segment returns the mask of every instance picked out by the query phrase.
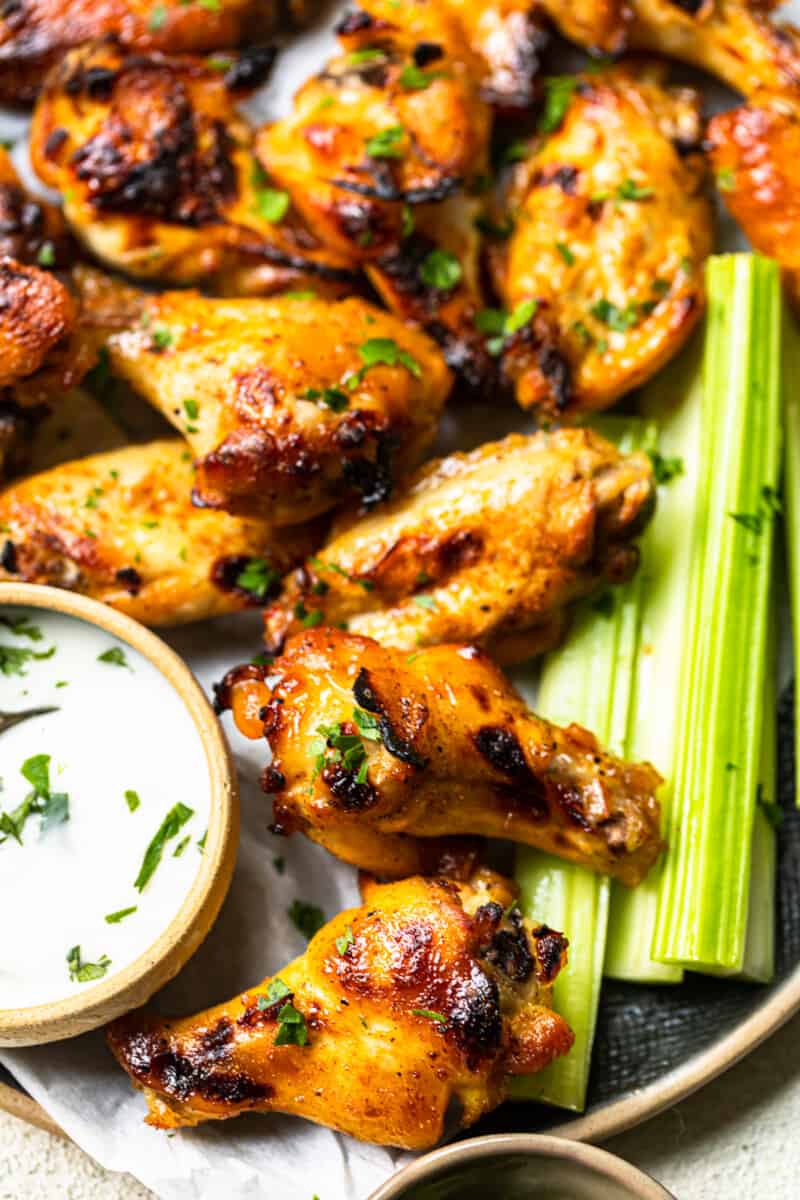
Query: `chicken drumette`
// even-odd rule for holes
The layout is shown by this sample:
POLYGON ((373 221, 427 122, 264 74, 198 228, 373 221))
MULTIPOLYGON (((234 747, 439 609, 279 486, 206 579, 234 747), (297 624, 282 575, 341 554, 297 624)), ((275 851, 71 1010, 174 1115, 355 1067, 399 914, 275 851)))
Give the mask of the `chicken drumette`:
POLYGON ((515 885, 484 869, 465 882, 416 877, 390 884, 362 881, 363 907, 342 912, 315 935, 305 954, 252 989, 205 1013, 174 1020, 136 1011, 110 1025, 107 1038, 115 1057, 148 1099, 148 1122, 160 1128, 173 1128, 250 1112, 285 1111, 374 1143, 424 1150, 440 1139, 451 1099, 460 1103, 462 1125, 467 1126, 503 1101, 512 1076, 533 1073, 569 1050, 574 1036, 564 1020, 550 1009, 551 985, 566 959, 566 939, 546 926, 530 924, 514 906, 515 885))
POLYGON ((425 838, 472 834, 505 838, 536 846, 634 885, 644 877, 660 851, 659 806, 655 793, 661 778, 651 765, 625 763, 601 750, 592 734, 575 725, 561 729, 533 715, 502 673, 477 647, 450 645, 424 649, 410 655, 334 629, 322 628, 291 638, 283 655, 267 667, 251 665, 232 670, 217 690, 220 707, 231 707, 240 732, 252 738, 266 737, 273 758, 262 779, 265 790, 274 796, 275 828, 282 832, 302 831, 346 861, 385 876, 399 877, 425 868, 425 838))
POLYGON ((0 494, 1 579, 17 579, 79 591, 127 613, 146 624, 169 625, 210 617, 263 601, 278 585, 280 573, 314 543, 308 531, 301 527, 281 536, 263 523, 191 506, 193 475, 191 455, 180 440, 130 446, 67 463, 14 484, 0 494))
POLYGON ((622 455, 613 445, 588 430, 566 430, 527 437, 515 435, 475 450, 426 463, 399 491, 389 504, 367 517, 340 516, 327 542, 286 580, 283 593, 265 613, 266 647, 274 652, 303 625, 296 613, 316 613, 326 626, 346 622, 349 630, 406 651, 438 642, 470 642, 479 644, 501 662, 518 662, 557 643, 565 623, 565 605, 601 584, 624 582, 636 569, 638 554, 633 540, 649 519, 655 496, 651 463, 645 454, 622 455))
POLYGON ((711 208, 703 192, 704 163, 699 151, 700 122, 697 96, 692 90, 665 88, 660 68, 624 67, 550 81, 549 132, 539 136, 515 172, 501 217, 515 225, 508 240, 494 243, 491 254, 495 283, 510 315, 505 323, 489 330, 499 348, 504 339, 503 368, 515 386, 518 402, 552 417, 605 408, 656 372, 683 344, 703 310, 703 266, 712 244, 711 208))

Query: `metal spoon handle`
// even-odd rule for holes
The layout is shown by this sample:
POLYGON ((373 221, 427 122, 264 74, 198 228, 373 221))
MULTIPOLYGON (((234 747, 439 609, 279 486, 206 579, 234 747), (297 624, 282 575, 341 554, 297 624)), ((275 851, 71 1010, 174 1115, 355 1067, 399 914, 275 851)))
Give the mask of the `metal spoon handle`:
POLYGON ((0 711, 0 735, 12 727, 28 719, 58 711, 58 706, 45 706, 16 712, 6 712, 0 711))

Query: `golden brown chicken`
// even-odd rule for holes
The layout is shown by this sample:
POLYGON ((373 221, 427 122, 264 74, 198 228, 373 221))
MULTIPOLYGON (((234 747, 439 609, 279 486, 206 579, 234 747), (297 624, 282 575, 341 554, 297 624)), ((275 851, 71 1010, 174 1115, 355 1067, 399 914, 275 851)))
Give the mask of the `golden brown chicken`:
POLYGON ((410 655, 335 629, 319 628, 290 639, 283 655, 267 667, 245 666, 230 672, 217 691, 220 707, 231 707, 238 728, 246 737, 266 737, 273 758, 263 777, 264 790, 274 795, 275 832, 302 831, 344 860, 383 876, 398 877, 421 870, 426 838, 469 834, 505 838, 534 846, 636 885, 660 853, 659 806, 655 793, 661 778, 651 765, 622 762, 601 750, 592 734, 574 724, 563 730, 533 715, 499 669, 477 647, 449 645, 423 649, 410 655))
POLYGON ((74 256, 74 244, 67 232, 62 213, 58 207, 31 196, 23 187, 7 150, 0 145, 0 256, 8 256, 28 265, 36 265, 49 269, 63 269, 70 265, 74 256))
POLYGON ((240 46, 255 47, 240 54, 215 55, 213 60, 221 72, 232 72, 242 77, 263 73, 265 63, 271 62, 271 52, 256 45, 286 23, 297 25, 310 18, 318 7, 309 0, 291 0, 287 5, 268 0, 184 0, 179 4, 163 4, 150 0, 12 0, 4 6, 0 20, 0 101, 7 104, 27 103, 35 97, 49 69, 60 62, 69 50, 111 34, 129 51, 201 54, 240 46))
POLYGON ((459 1103, 461 1124, 466 1127, 502 1102, 512 1076, 536 1072, 569 1050, 574 1036, 565 1021, 551 1009, 551 984, 566 960, 566 938, 544 925, 532 925, 514 908, 515 884, 484 869, 465 882, 415 877, 391 884, 362 881, 363 906, 340 913, 316 934, 305 953, 276 975, 226 1003, 192 1017, 168 1020, 139 1010, 111 1024, 107 1037, 115 1057, 148 1099, 148 1124, 167 1129, 253 1112, 286 1111, 367 1141, 422 1150, 441 1139, 449 1103, 459 1103))
POLYGON ((518 662, 557 644, 566 622, 565 605, 602 584, 624 582, 635 572, 639 555, 632 539, 644 528, 654 505, 655 489, 650 461, 645 454, 622 455, 613 445, 588 430, 565 430, 526 437, 517 434, 475 450, 426 463, 385 506, 370 516, 344 515, 338 519, 327 542, 286 580, 283 592, 265 613, 266 649, 278 652, 287 637, 303 628, 299 613, 319 613, 324 624, 337 626, 346 621, 349 630, 405 651, 441 642, 473 642, 504 663, 518 662))
POLYGON ((77 308, 73 299, 61 282, 47 271, 25 264, 7 256, 0 258, 0 388, 6 388, 22 380, 29 379, 43 368, 47 360, 57 357, 67 370, 65 355, 58 353, 66 347, 77 320, 77 308))
POLYGON ((681 347, 703 311, 703 264, 712 247, 712 212, 703 191, 705 165, 698 146, 700 127, 697 95, 690 90, 666 88, 660 68, 619 67, 592 74, 550 80, 542 133, 515 172, 502 219, 516 221, 510 238, 492 247, 493 275, 508 314, 482 320, 516 390, 519 404, 550 417, 606 408, 655 373, 681 347))
POLYGON ((728 208, 739 223, 755 249, 779 261, 790 297, 800 313, 800 93, 796 98, 763 93, 755 95, 747 105, 715 116, 708 126, 708 148, 718 187, 728 208))
POLYGON ((747 96, 761 87, 769 90, 796 89, 800 83, 800 42, 795 27, 772 20, 771 12, 781 0, 594 0, 541 0, 542 6, 564 36, 598 53, 617 54, 625 50, 640 50, 670 56, 707 71, 747 96))
POLYGON ((0 494, 0 524, 3 546, 0 579, 15 579, 61 587, 87 594, 149 625, 171 625, 209 617, 263 602, 279 585, 280 573, 314 543, 304 527, 282 535, 260 522, 193 508, 190 500, 193 477, 191 455, 178 439, 130 446, 67 463, 14 484, 0 494))
POLYGON ((194 498, 201 505, 264 518, 275 524, 295 524, 357 496, 367 508, 389 497, 395 478, 415 465, 434 436, 450 383, 449 371, 433 343, 425 335, 356 297, 332 303, 310 297, 236 300, 208 299, 191 292, 168 292, 148 300, 139 328, 109 339, 112 368, 157 407, 185 435, 198 461, 194 498))
POLYGON ((70 53, 49 77, 35 109, 31 134, 31 159, 40 179, 63 194, 65 215, 74 232, 100 259, 132 275, 183 282, 203 279, 223 287, 233 277, 239 289, 274 290, 296 283, 310 269, 335 278, 350 278, 349 265, 329 251, 321 249, 290 207, 288 195, 272 185, 251 153, 252 131, 235 107, 236 88, 206 60, 170 57, 155 53, 127 57, 114 43, 93 43, 70 53))

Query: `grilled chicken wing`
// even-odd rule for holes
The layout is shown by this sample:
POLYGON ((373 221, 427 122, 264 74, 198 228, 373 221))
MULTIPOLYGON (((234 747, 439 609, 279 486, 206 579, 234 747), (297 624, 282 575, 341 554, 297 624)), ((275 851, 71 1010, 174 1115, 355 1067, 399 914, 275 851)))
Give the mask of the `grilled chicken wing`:
POLYGON ((425 464, 386 506, 368 517, 340 517, 327 543, 288 578, 282 594, 265 613, 266 649, 278 652, 286 637, 302 629, 297 613, 319 613, 325 625, 347 624, 349 630, 405 651, 441 642, 471 642, 482 646, 501 662, 516 662, 549 648, 558 641, 565 621, 565 605, 604 582, 623 582, 635 571, 639 555, 632 541, 649 517, 655 499, 650 461, 645 454, 621 455, 614 446, 587 430, 566 430, 525 437, 520 435, 425 464))
POLYGON ((517 168, 503 218, 517 217, 511 238, 493 246, 492 257, 495 283, 510 313, 503 365, 516 390, 519 404, 551 416, 605 408, 656 372, 684 343, 703 308, 703 265, 712 245, 712 212, 703 191, 704 163, 695 149, 700 133, 697 95, 689 90, 665 88, 658 68, 618 68, 555 83, 570 95, 560 128, 534 142, 528 159, 517 168))
POLYGON ((67 231, 61 209, 31 196, 23 187, 8 152, 0 145, 0 256, 8 256, 26 264, 58 269, 67 268, 74 258, 74 244, 67 231))
MULTIPOLYGON (((349 279, 349 265, 321 248, 288 206, 288 197, 272 186, 252 155, 252 130, 234 107, 236 83, 201 59, 169 57, 156 53, 126 57, 116 44, 94 43, 69 53, 49 77, 35 109, 31 134, 31 158, 40 179, 63 194, 65 216, 75 232, 98 257, 132 275, 182 282, 204 279, 223 286, 232 275, 241 289, 276 290, 294 282, 310 269, 338 278, 349 279)), ((257 72, 252 72, 247 84, 257 83, 257 72)))
POLYGON ((770 11, 778 5, 772 0, 634 0, 541 0, 542 6, 565 36, 595 52, 617 54, 624 50, 641 50, 673 57, 711 73, 746 96, 761 88, 770 90, 795 89, 800 83, 800 44, 796 28, 773 20, 770 11))
MULTIPOLYGON (((19 262, 9 257, 2 257, 0 261, 0 388, 5 388, 34 376, 55 356, 66 371, 66 358, 62 353, 77 322, 77 307, 69 292, 55 276, 46 271, 19 262)), ((40 390, 34 383, 31 388, 31 402, 35 402, 40 390)))
POLYGON ((264 517, 276 524, 295 524, 358 495, 367 508, 389 496, 394 476, 411 468, 434 436, 450 382, 449 371, 429 338, 358 298, 331 303, 309 297, 235 300, 209 299, 187 292, 171 292, 149 299, 140 328, 110 338, 109 348, 113 370, 149 399, 187 438, 198 460, 194 499, 204 506, 264 517))
POLYGON ((198 620, 262 602, 278 583, 281 572, 313 544, 306 528, 293 529, 291 536, 277 534, 264 523, 194 508, 190 499, 193 477, 191 458, 183 442, 175 440, 126 447, 61 465, 15 484, 0 493, 0 527, 4 529, 1 578, 59 586, 92 596, 147 624, 168 625, 198 620))
POLYGON ((551 985, 566 959, 566 939, 560 934, 522 919, 513 904, 515 886, 485 869, 464 883, 417 877, 390 884, 362 883, 363 906, 340 913, 316 934, 305 953, 275 976, 216 1008, 189 1018, 167 1019, 139 1011, 113 1022, 106 1035, 115 1057, 148 1099, 148 1124, 167 1129, 255 1111, 293 1113, 369 1142, 423 1150, 440 1140, 450 1100, 459 1102, 464 1127, 503 1101, 510 1076, 535 1072, 569 1050, 574 1036, 564 1020, 550 1008, 551 985))
MULTIPOLYGON (((60 62, 69 50, 111 34, 129 51, 146 54, 156 51, 196 54, 239 46, 250 46, 271 35, 287 18, 294 24, 302 23, 318 6, 302 0, 280 5, 269 0, 218 0, 214 3, 188 3, 160 6, 146 0, 68 0, 26 0, 5 6, 0 21, 0 101, 9 105, 33 101, 49 69, 60 62)), ((227 69, 245 77, 262 59, 264 51, 259 49, 239 55, 217 55, 215 60, 223 74, 227 69)))
POLYGON ((708 126, 708 146, 719 189, 727 206, 756 250, 776 259, 780 263, 791 299, 800 313, 800 97, 778 96, 764 93, 755 95, 747 105, 715 116, 708 126))
POLYGON ((642 879, 659 854, 659 806, 655 794, 660 778, 651 765, 624 763, 601 750, 592 734, 575 725, 563 730, 533 715, 499 669, 476 647, 448 645, 424 649, 409 656, 368 639, 325 627, 291 638, 283 655, 268 667, 247 666, 233 670, 219 687, 219 706, 232 708, 237 726, 246 737, 266 737, 273 756, 263 778, 264 789, 273 795, 277 831, 302 831, 341 858, 380 875, 397 876, 418 870, 425 838, 466 834, 500 837, 532 845, 613 876, 632 886, 642 879))

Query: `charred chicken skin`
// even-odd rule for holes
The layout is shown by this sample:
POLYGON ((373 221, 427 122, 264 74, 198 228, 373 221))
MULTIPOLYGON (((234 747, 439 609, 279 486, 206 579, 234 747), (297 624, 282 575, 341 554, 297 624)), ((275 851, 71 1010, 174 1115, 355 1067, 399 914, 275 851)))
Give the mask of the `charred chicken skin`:
POLYGON ((66 588, 89 595, 149 625, 171 625, 210 617, 262 602, 280 579, 280 572, 313 543, 303 527, 283 537, 263 523, 195 508, 190 501, 194 470, 185 444, 177 440, 130 446, 67 463, 17 483, 0 493, 0 525, 3 529, 0 577, 66 588))
POLYGON ((247 666, 233 670, 219 687, 219 706, 231 708, 239 731, 252 738, 266 737, 272 756, 263 778, 263 789, 274 796, 275 830, 282 832, 302 831, 341 858, 382 876, 397 877, 419 869, 426 838, 467 834, 506 838, 535 846, 635 885, 644 877, 660 851, 658 788, 660 777, 651 765, 626 763, 602 751, 593 735, 575 724, 563 730, 533 715, 499 669, 477 647, 448 645, 424 649, 411 655, 335 629, 319 628, 290 639, 283 655, 267 667, 247 666))
MULTIPOLYGON (((298 24, 317 6, 300 0, 282 6, 269 0, 219 0, 214 4, 190 3, 159 8, 147 0, 71 0, 26 0, 5 6, 0 22, 0 101, 9 105, 33 101, 47 72, 73 48, 112 34, 130 51, 199 54, 254 43, 271 35, 287 17, 298 24)), ((257 50, 248 54, 217 56, 218 69, 244 75, 253 70, 265 51, 257 50)))
POLYGON ((515 386, 518 403, 550 418, 607 408, 626 392, 647 380, 679 350, 700 317, 704 303, 703 266, 712 244, 712 212, 703 191, 704 163, 698 148, 700 129, 697 95, 688 89, 666 89, 660 69, 620 67, 576 78, 559 128, 533 142, 529 156, 516 170, 501 219, 516 219, 511 237, 492 246, 494 281, 513 322, 507 326, 502 367, 515 386))
POLYGON ((719 189, 726 205, 756 250, 777 260, 781 265, 787 290, 796 309, 800 313, 800 96, 764 94, 756 94, 747 105, 715 116, 708 126, 708 146, 719 189))
POLYGON ((191 292, 167 292, 148 300, 139 327, 108 340, 112 368, 157 407, 186 436, 197 460, 195 503, 268 519, 272 524, 296 524, 357 496, 367 508, 389 497, 395 478, 415 465, 434 436, 450 384, 449 372, 435 345, 423 334, 358 298, 331 303, 310 297, 230 300, 208 299, 191 292))
POLYGON ((565 37, 601 54, 618 54, 627 49, 669 56, 709 72, 746 96, 761 88, 769 90, 795 89, 800 83, 800 44, 796 28, 773 20, 770 12, 778 5, 771 0, 563 0, 542 0, 542 6, 565 37))
MULTIPOLYGON (((309 269, 336 278, 349 278, 349 265, 318 244, 258 166, 252 151, 252 130, 235 108, 239 84, 201 59, 170 57, 155 52, 127 57, 115 42, 89 44, 69 53, 49 77, 35 109, 31 134, 31 159, 40 179, 63 194, 65 215, 74 232, 98 258, 134 276, 184 283, 202 279, 216 286, 261 291, 276 290, 297 282, 309 269)), ((249 87, 260 81, 255 69, 246 80, 249 87)))
POLYGON ((305 953, 274 976, 224 1004, 192 1017, 168 1020, 139 1010, 111 1024, 107 1036, 113 1054, 148 1100, 148 1123, 165 1130, 249 1112, 283 1112, 298 1115, 369 1142, 420 1150, 439 1141, 451 1099, 459 1103, 464 1127, 501 1103, 513 1075, 533 1073, 568 1051, 574 1038, 566 1022, 550 1008, 551 984, 566 960, 566 939, 547 927, 524 920, 513 905, 515 885, 483 869, 464 882, 416 877, 389 884, 362 881, 363 906, 340 913, 316 934, 305 953))
POLYGON ((298 613, 318 613, 326 626, 346 622, 349 630, 406 651, 441 642, 473 642, 502 662, 521 661, 556 644, 565 623, 565 605, 601 584, 624 582, 635 572, 639 556, 632 539, 642 530, 653 508, 655 489, 650 461, 645 454, 623 455, 611 444, 588 430, 564 430, 525 437, 517 434, 470 452, 427 463, 400 489, 390 503, 367 517, 340 516, 326 544, 287 578, 282 594, 265 613, 266 649, 278 652, 286 637, 303 629, 298 613))

